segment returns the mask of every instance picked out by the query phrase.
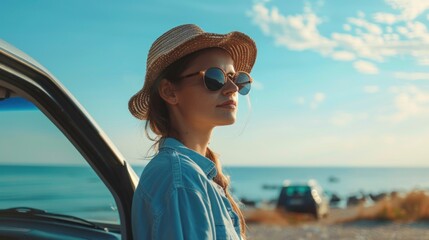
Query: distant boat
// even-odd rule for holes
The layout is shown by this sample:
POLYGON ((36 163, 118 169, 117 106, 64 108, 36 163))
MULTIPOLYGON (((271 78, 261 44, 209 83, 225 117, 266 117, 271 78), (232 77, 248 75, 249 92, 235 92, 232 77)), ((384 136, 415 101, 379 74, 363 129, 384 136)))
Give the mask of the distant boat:
POLYGON ((279 189, 283 186, 280 185, 270 184, 264 184, 263 183, 262 188, 268 190, 274 190, 279 189))
POLYGON ((334 183, 341 181, 338 179, 340 178, 338 178, 334 176, 330 176, 328 179, 329 182, 334 183))

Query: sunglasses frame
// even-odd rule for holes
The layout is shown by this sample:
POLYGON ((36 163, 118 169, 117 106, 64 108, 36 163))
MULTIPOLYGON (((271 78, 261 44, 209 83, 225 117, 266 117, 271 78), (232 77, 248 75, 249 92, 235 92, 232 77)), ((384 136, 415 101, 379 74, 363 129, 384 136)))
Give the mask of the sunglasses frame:
POLYGON ((243 95, 249 94, 248 93, 248 92, 244 94, 240 93, 240 89, 241 90, 237 84, 236 85, 236 80, 238 76, 240 73, 244 74, 248 76, 249 80, 250 81, 242 83, 239 85, 249 83, 250 85, 253 81, 253 79, 248 72, 240 71, 235 72, 232 76, 227 74, 222 68, 218 67, 209 67, 207 69, 192 73, 188 74, 184 76, 179 77, 178 80, 190 77, 197 75, 201 75, 202 76, 205 87, 210 91, 217 91, 223 88, 226 84, 228 80, 232 80, 230 81, 239 88, 238 92, 243 95), (224 81, 223 85, 220 89, 216 90, 212 90, 208 88, 206 82, 205 77, 205 73, 210 69, 214 69, 212 68, 219 69, 224 75, 224 81))

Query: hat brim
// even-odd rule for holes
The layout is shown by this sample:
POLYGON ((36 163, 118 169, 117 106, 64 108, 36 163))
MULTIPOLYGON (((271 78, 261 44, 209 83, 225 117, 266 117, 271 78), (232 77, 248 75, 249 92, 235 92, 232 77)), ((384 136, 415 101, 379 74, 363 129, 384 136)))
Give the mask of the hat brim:
POLYGON ((217 34, 205 32, 190 39, 181 44, 173 50, 161 56, 157 59, 148 67, 143 88, 133 96, 130 99, 128 104, 130 113, 137 118, 143 120, 147 120, 147 112, 149 104, 149 93, 156 79, 166 67, 183 57, 197 51, 208 48, 217 47, 226 50, 231 56, 234 62, 234 67, 236 71, 244 71, 250 73, 256 59, 257 51, 255 42, 250 37, 243 33, 239 32, 231 32, 227 34, 217 34))

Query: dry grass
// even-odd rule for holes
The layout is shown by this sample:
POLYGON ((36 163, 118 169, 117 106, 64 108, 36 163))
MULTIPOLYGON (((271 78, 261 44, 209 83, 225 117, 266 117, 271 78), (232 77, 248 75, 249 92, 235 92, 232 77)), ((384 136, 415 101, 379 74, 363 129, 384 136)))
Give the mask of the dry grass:
MULTIPOLYGON (((331 209, 328 218, 318 221, 323 224, 337 224, 362 220, 390 221, 405 222, 424 220, 429 220, 429 193, 421 190, 415 190, 404 194, 393 193, 382 199, 371 206, 366 206, 362 205, 354 207, 350 207, 345 209, 331 209)), ((303 214, 287 212, 280 209, 249 209, 244 211, 244 215, 247 223, 256 223, 272 225, 289 226, 303 223, 316 222, 313 216, 309 214, 303 214)))
POLYGON ((404 195, 393 193, 389 196, 379 201, 372 206, 368 207, 361 207, 355 220, 361 220, 366 219, 377 220, 400 221, 408 221, 425 220, 429 220, 429 196, 427 192, 419 190, 415 190, 408 193, 404 195))

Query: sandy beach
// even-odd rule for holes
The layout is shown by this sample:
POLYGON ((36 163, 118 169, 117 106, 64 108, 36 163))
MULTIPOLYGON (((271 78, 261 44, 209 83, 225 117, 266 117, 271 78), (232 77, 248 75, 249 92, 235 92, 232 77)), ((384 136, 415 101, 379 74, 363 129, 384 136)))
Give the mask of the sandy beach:
POLYGON ((293 226, 284 226, 260 224, 248 224, 248 240, 265 240, 269 239, 274 240, 286 239, 305 240, 327 239, 332 240, 350 240, 354 239, 359 240, 391 240, 395 239, 406 240, 422 240, 429 239, 429 223, 412 223, 408 224, 390 223, 385 223, 373 221, 361 221, 357 222, 344 224, 335 224, 327 225, 318 223, 304 224, 293 226))
POLYGON ((296 215, 292 215, 286 219, 282 217, 272 209, 249 209, 245 211, 245 215, 248 220, 248 240, 261 240, 300 239, 305 240, 328 239, 351 240, 349 239, 364 240, 400 239, 411 240, 420 240, 429 239, 429 221, 400 221, 360 220, 354 220, 363 208, 357 207, 341 209, 331 209, 330 213, 328 217, 317 221, 308 216, 296 215))

